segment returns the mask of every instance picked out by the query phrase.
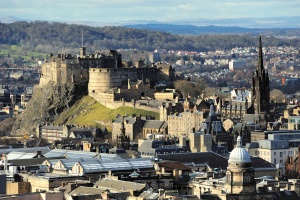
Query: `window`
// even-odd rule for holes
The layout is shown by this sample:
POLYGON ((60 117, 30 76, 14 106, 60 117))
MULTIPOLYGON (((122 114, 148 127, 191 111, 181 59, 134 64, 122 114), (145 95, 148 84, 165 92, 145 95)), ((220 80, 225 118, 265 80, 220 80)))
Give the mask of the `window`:
POLYGON ((251 176, 249 175, 245 175, 244 178, 244 182, 251 182, 251 176))
POLYGON ((276 159, 275 157, 274 162, 273 164, 277 164, 276 159))
POLYGON ((280 152, 280 157, 283 157, 283 152, 280 152))
POLYGON ((276 156, 276 152, 274 152, 274 156, 276 156))
POLYGON ((231 175, 227 174, 227 178, 226 176, 228 182, 232 181, 231 180, 231 175))

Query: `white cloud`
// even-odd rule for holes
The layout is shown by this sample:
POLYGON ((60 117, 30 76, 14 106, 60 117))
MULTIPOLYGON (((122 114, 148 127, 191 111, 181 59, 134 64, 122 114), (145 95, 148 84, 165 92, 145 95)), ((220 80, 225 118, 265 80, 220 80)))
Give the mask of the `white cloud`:
POLYGON ((161 21, 170 20, 203 18, 226 18, 255 17, 262 18, 266 17, 295 16, 299 15, 300 4, 300 0, 289 0, 285 1, 279 0, 190 0, 186 1, 178 0, 84 0, 86 1, 79 0, 17 0, 0 0, 0 17, 15 16, 19 18, 34 20, 47 20, 76 21, 105 21, 112 22, 130 20, 157 20, 161 21))

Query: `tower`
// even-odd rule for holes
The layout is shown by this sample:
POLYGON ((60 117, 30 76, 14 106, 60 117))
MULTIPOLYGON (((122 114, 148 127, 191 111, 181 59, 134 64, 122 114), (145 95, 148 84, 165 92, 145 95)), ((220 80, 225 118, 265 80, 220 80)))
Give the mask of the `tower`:
POLYGON ((261 37, 260 35, 259 42, 258 63, 255 72, 253 73, 252 84, 252 108, 250 112, 247 114, 253 114, 266 113, 268 116, 270 113, 270 94, 269 81, 268 72, 265 71, 263 64, 263 57, 262 46, 261 37))
POLYGON ((125 150, 129 149, 130 140, 129 136, 126 135, 125 122, 124 122, 125 120, 123 116, 123 119, 120 130, 121 132, 120 136, 117 136, 117 148, 123 148, 125 150))
POLYGON ((82 32, 82 44, 80 50, 80 58, 84 58, 86 53, 86 47, 85 49, 83 42, 84 44, 83 39, 83 30, 82 32))
POLYGON ((252 162, 250 158, 249 154, 246 149, 242 147, 242 140, 241 136, 237 136, 237 144, 230 154, 228 162, 228 165, 226 173, 225 189, 227 194, 255 194, 256 192, 256 184, 254 180, 254 170, 252 166, 252 162))

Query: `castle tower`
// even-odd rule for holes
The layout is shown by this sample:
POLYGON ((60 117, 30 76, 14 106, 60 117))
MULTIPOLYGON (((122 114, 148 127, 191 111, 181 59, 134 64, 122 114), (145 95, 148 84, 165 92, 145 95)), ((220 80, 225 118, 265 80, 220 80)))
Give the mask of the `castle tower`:
POLYGON ((246 149, 242 147, 242 137, 238 135, 237 140, 237 144, 230 154, 228 162, 228 165, 226 173, 226 179, 225 184, 224 186, 227 194, 255 194, 256 192, 256 184, 254 180, 254 170, 252 166, 252 162, 250 158, 249 154, 246 149))
POLYGON ((268 72, 265 71, 263 64, 263 57, 262 46, 261 37, 260 35, 259 42, 258 63, 255 72, 253 73, 252 84, 252 103, 253 107, 251 113, 247 113, 249 114, 253 114, 266 113, 268 116, 270 113, 270 94, 269 81, 268 72))

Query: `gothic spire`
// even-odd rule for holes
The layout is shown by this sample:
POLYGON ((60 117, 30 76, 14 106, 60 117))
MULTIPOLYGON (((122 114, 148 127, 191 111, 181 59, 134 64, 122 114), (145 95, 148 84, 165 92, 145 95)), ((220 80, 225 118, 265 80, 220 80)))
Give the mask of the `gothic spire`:
POLYGON ((262 46, 261 35, 259 38, 259 47, 258 58, 259 56, 258 61, 258 63, 257 70, 260 75, 261 75, 264 69, 263 62, 263 57, 262 46))

